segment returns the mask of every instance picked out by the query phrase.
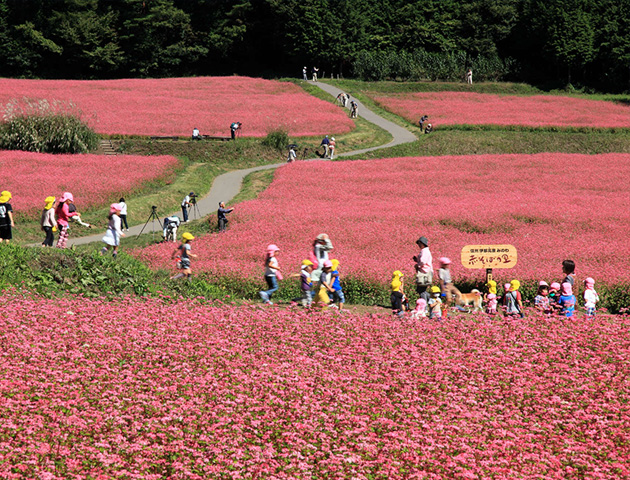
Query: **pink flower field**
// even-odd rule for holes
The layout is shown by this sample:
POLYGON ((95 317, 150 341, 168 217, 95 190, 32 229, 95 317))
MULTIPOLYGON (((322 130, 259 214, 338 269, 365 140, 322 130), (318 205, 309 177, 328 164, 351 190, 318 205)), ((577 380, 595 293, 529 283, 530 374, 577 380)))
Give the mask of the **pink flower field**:
POLYGON ((373 99, 384 108, 416 124, 423 114, 429 115, 430 121, 434 126, 460 124, 489 125, 517 125, 535 127, 555 126, 566 127, 591 127, 612 128, 617 127, 626 128, 630 127, 630 106, 618 104, 607 101, 600 101, 578 98, 554 96, 509 96, 461 92, 436 92, 434 93, 412 93, 387 95, 377 94, 369 94, 373 99))
POLYGON ((497 322, 482 318, 456 316, 442 322, 409 323, 393 320, 390 315, 338 315, 271 308, 222 306, 191 302, 122 299, 114 302, 77 298, 54 300, 28 297, 9 292, 0 298, 2 354, 0 358, 0 478, 7 479, 127 478, 131 479, 294 478, 555 479, 613 479, 630 477, 630 382, 630 322, 627 316, 545 320, 532 315, 518 322, 497 322))
POLYGON ((21 213, 34 213, 43 208, 44 198, 51 195, 59 198, 65 190, 73 193, 78 206, 82 209, 94 206, 99 206, 119 198, 112 198, 128 193, 141 186, 143 182, 159 179, 169 176, 178 163, 176 158, 169 156, 140 156, 120 155, 116 156, 94 155, 58 155, 17 151, 0 151, 0 170, 4 172, 4 177, 0 182, 0 190, 9 190, 13 196, 11 202, 14 209, 21 213))
POLYGON ((202 135, 229 136, 231 123, 238 121, 243 123, 242 136, 263 137, 272 130, 285 127, 292 136, 302 136, 348 132, 354 128, 354 124, 343 111, 334 105, 309 95, 292 83, 236 76, 232 77, 215 77, 84 81, 72 80, 36 80, 0 79, 0 103, 5 104, 13 99, 28 98, 69 101, 75 104, 98 132, 104 134, 190 136, 194 127, 198 127, 202 135))
MULTIPOLYGON (((340 274, 382 283, 390 282, 392 270, 400 269, 410 277, 413 273, 411 257, 418 252, 415 242, 421 234, 428 237, 437 269, 437 257, 446 256, 452 258, 454 278, 481 278, 482 270, 464 270, 459 260, 462 247, 471 244, 513 244, 519 253, 515 269, 494 272, 501 277, 548 281, 560 279, 562 259, 571 258, 576 261, 578 278, 589 276, 607 284, 630 281, 630 183, 620 180, 630 178, 630 154, 587 155, 546 153, 534 155, 496 155, 427 157, 338 162, 300 162, 279 168, 270 187, 255 200, 238 205, 232 214, 230 228, 225 234, 204 236, 195 241, 194 249, 199 256, 192 269, 217 275, 262 278, 264 253, 267 244, 274 243, 280 247, 279 264, 290 272, 299 272, 300 261, 306 257, 317 234, 329 233, 335 248, 332 256, 340 259, 340 274)), ((155 268, 170 266, 171 245, 155 245, 136 254, 155 268)))

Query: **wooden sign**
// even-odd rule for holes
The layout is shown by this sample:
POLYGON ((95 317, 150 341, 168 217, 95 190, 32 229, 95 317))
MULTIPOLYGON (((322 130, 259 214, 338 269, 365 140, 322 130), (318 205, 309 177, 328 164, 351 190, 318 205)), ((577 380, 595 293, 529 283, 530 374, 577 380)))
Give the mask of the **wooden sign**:
POLYGON ((466 245, 461 252, 461 262, 464 267, 470 269, 502 269, 513 268, 517 262, 517 252, 515 247, 511 245, 466 245))

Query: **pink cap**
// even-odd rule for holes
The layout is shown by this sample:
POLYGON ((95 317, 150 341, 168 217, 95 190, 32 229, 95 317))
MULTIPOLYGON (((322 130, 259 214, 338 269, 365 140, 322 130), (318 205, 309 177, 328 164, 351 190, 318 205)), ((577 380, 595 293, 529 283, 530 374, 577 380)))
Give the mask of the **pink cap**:
POLYGON ((331 267, 332 269, 333 263, 332 265, 332 261, 328 260, 324 262, 323 267, 326 268, 331 267))
POLYGON ((119 203, 114 203, 110 205, 110 213, 112 213, 116 211, 120 211, 122 209, 119 203))
POLYGON ((510 290, 511 286, 511 284, 510 283, 506 283, 505 285, 504 283, 504 290, 506 291, 510 290))
POLYGON ((62 203, 68 200, 70 200, 72 203, 73 201, 73 194, 69 192, 64 192, 60 199, 60 203, 62 203))
POLYGON ((496 299, 496 295, 494 294, 489 294, 488 296, 487 294, 487 299, 490 300, 496 299))
POLYGON ((425 308, 427 304, 426 300, 422 298, 418 298, 416 302, 416 307, 419 308, 425 308))
POLYGON ((445 265, 449 265, 451 264, 451 260, 447 257, 441 257, 439 260, 441 264, 445 265))
POLYGON ((271 244, 267 246, 267 253, 273 253, 280 250, 279 249, 278 246, 274 244, 271 244))
POLYGON ((539 287, 546 286, 548 287, 549 286, 547 282, 543 281, 540 281, 539 283, 539 287))
POLYGON ((562 284, 562 295, 564 296, 568 296, 572 295, 572 287, 570 283, 566 282, 562 284))
POLYGON ((595 280, 591 277, 587 277, 584 281, 585 285, 589 287, 593 287, 595 282, 595 280))
POLYGON ((558 282, 554 282, 550 285, 550 289, 553 290, 558 291, 561 287, 561 286, 558 282))

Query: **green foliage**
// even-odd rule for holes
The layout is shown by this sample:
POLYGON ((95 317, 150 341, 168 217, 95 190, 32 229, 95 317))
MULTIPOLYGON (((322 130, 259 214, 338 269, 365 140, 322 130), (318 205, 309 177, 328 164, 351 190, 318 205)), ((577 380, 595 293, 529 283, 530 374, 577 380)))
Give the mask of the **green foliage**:
POLYGON ((49 102, 45 100, 35 100, 25 99, 21 101, 14 100, 5 105, 4 121, 0 126, 0 148, 4 149, 51 153, 86 153, 98 147, 99 136, 81 119, 81 114, 73 105, 62 102, 49 102))
POLYGON ((417 50, 411 53, 405 51, 393 52, 377 52, 364 50, 359 52, 353 64, 353 72, 359 79, 368 81, 397 80, 430 80, 457 81, 462 79, 466 68, 470 65, 473 69, 476 81, 496 81, 504 78, 515 66, 515 62, 510 59, 503 61, 495 54, 488 56, 481 55, 469 59, 464 51, 444 52, 430 52, 423 50, 417 50))
POLYGON ((287 148, 290 142, 289 136, 287 130, 283 128, 278 128, 270 131, 262 141, 262 143, 264 146, 273 148, 279 151, 284 152, 287 148))

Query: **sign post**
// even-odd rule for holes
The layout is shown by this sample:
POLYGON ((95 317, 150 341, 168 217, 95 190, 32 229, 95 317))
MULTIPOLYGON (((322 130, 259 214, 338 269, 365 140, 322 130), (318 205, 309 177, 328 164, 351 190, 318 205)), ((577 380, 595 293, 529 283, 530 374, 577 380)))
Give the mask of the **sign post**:
POLYGON ((517 252, 515 247, 511 245, 468 245, 462 248, 461 255, 461 262, 463 267, 470 269, 486 269, 486 284, 492 277, 494 268, 501 269, 506 269, 513 268, 517 262, 517 252))

